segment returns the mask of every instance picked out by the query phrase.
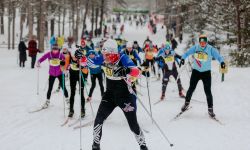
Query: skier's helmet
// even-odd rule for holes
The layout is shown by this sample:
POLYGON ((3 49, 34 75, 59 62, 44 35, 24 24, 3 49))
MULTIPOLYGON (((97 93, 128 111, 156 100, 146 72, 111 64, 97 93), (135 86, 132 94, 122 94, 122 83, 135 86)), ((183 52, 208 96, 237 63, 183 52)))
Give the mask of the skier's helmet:
POLYGON ((118 50, 118 46, 116 41, 111 39, 108 39, 103 45, 102 50, 104 54, 104 58, 106 63, 109 63, 114 64, 119 60, 120 56, 118 50))

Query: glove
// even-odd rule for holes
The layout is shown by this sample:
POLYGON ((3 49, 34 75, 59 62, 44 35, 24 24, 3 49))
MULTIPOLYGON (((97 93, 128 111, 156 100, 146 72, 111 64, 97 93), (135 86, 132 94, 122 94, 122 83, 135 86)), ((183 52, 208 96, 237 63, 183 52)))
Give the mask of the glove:
POLYGON ((42 67, 40 65, 40 62, 37 62, 36 67, 38 68, 42 67))
POLYGON ((221 62, 221 69, 225 69, 225 63, 223 62, 221 62))
POLYGON ((60 65, 63 66, 65 66, 65 61, 63 59, 61 62, 60 60, 60 65))
POLYGON ((75 56, 77 59, 81 59, 83 56, 83 54, 81 50, 76 50, 75 52, 75 56))
POLYGON ((180 67, 185 64, 185 60, 183 59, 181 59, 179 66, 180 67))
POLYGON ((122 67, 116 67, 118 68, 114 69, 113 76, 115 77, 126 76, 126 74, 130 73, 130 68, 122 67))

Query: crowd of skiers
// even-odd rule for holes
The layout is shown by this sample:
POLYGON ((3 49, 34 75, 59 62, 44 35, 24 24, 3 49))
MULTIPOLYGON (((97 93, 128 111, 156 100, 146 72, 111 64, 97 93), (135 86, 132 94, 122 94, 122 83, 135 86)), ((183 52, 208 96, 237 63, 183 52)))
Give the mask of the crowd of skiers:
MULTIPOLYGON (((148 36, 141 48, 137 41, 127 41, 119 36, 114 39, 104 39, 94 44, 90 38, 82 38, 80 44, 76 45, 73 38, 69 37, 64 43, 58 43, 58 38, 52 37, 50 42, 51 46, 51 50, 43 55, 37 62, 37 67, 40 67, 42 62, 48 59, 49 63, 49 72, 47 98, 42 107, 46 109, 49 105, 54 82, 56 78, 59 80, 59 88, 61 87, 65 97, 65 101, 68 105, 69 109, 68 117, 73 117, 74 113, 74 99, 76 91, 76 85, 78 81, 81 97, 81 117, 85 118, 85 101, 91 101, 96 84, 96 78, 100 86, 101 95, 102 99, 98 109, 94 125, 94 137, 92 150, 100 150, 100 142, 102 134, 102 127, 105 120, 112 112, 116 106, 120 107, 127 119, 130 129, 134 134, 141 150, 148 150, 143 133, 137 122, 136 111, 136 90, 137 80, 141 74, 148 79, 153 74, 160 80, 160 72, 162 72, 162 88, 160 100, 164 100, 167 86, 171 75, 174 77, 178 86, 178 93, 180 97, 185 98, 185 102, 181 109, 183 112, 187 110, 190 104, 191 98, 194 91, 199 80, 202 80, 207 98, 208 110, 209 117, 215 117, 213 110, 213 99, 211 91, 211 61, 213 57, 220 62, 221 68, 225 68, 225 64, 223 59, 215 48, 209 45, 206 35, 200 35, 199 39, 199 43, 190 48, 188 51, 181 56, 175 52, 176 45, 170 44, 174 42, 163 43, 161 47, 153 44, 148 36), (190 85, 186 95, 182 86, 178 69, 185 64, 185 59, 190 55, 194 56, 192 75, 191 73, 190 85), (91 82, 91 87, 87 96, 84 95, 84 89, 86 86, 89 75, 91 82), (69 76, 70 86, 70 96, 65 85, 65 76, 69 76), (106 89, 103 84, 104 76, 106 79, 106 89), (158 74, 156 74, 156 65, 158 69, 158 74)), ((40 50, 36 49, 33 53, 37 53, 40 50)), ((20 45, 24 49, 28 49, 20 45)))

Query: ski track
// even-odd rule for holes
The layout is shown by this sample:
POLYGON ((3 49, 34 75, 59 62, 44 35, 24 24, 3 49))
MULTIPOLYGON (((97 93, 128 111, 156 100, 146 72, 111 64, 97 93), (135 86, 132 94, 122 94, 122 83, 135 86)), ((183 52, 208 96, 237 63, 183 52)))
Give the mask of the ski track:
MULTIPOLYGON (((212 80, 212 90, 214 101, 214 110, 219 120, 226 124, 223 126, 212 120, 208 117, 206 104, 190 101, 193 108, 185 112, 179 119, 169 122, 179 111, 185 100, 178 98, 178 93, 177 86, 173 79, 168 85, 165 100, 157 105, 152 104, 160 99, 161 92, 161 81, 152 82, 156 78, 150 78, 150 90, 153 116, 170 140, 174 145, 173 150, 226 150, 249 150, 250 128, 249 124, 250 120, 249 78, 250 68, 230 68, 229 73, 225 75, 225 82, 221 83, 220 80, 221 76, 218 72, 218 63, 213 61, 212 80)), ((28 111, 38 108, 46 99, 46 94, 47 88, 44 92, 43 90, 47 83, 48 75, 48 63, 46 62, 41 65, 40 74, 40 89, 39 95, 36 95, 37 83, 37 69, 30 69, 30 57, 26 63, 26 69, 19 68, 16 62, 17 50, 1 50, 0 69, 1 67, 0 82, 0 92, 1 96, 0 105, 0 112, 1 116, 0 125, 0 140, 1 150, 58 150, 79 149, 79 129, 75 130, 67 125, 63 127, 59 126, 67 119, 63 115, 63 101, 62 92, 52 94, 51 103, 54 106, 36 113, 29 114, 28 111)), ((139 149, 133 134, 129 129, 126 119, 121 110, 116 108, 103 125, 103 136, 101 144, 102 150, 124 150, 139 149)), ((138 102, 138 121, 142 128, 150 132, 145 134, 147 144, 150 150, 171 149, 138 102)), ((150 35, 151 39, 159 45, 165 41, 165 30, 158 27, 159 31, 156 35, 151 35, 145 27, 136 29, 125 23, 125 30, 124 37, 130 40, 138 40, 141 46, 147 35, 150 35)), ((82 127, 82 136, 83 150, 91 149, 92 141, 92 126, 82 127)), ((139 97, 149 110, 146 83, 146 79, 142 77, 141 82, 145 87, 137 87, 137 90, 144 94, 139 97)), ((206 97, 200 80, 193 95, 195 99, 206 102, 206 97)), ((98 83, 93 94, 93 99, 92 103, 95 115, 100 102, 100 95, 98 83)), ((187 90, 189 83, 189 76, 190 72, 183 71, 181 78, 183 86, 187 90)), ((75 118, 79 117, 79 95, 76 91, 75 102, 75 118)), ((88 116, 83 122, 88 122, 92 117, 90 106, 86 102, 86 112, 88 116)), ((186 45, 180 44, 177 51, 181 53, 186 45)), ((54 85, 54 91, 58 84, 57 80, 54 85)), ((184 35, 184 42, 185 44, 187 35, 184 35)), ((67 86, 68 91, 71 89, 67 86)), ((69 123, 73 122, 74 120, 69 121, 69 123)), ((41 54, 36 58, 40 58, 41 54)))

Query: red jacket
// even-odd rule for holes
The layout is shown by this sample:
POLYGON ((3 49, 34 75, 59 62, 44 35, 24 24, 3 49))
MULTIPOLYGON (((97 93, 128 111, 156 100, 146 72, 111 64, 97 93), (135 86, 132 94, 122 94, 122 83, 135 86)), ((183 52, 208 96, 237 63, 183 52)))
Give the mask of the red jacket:
POLYGON ((39 49, 37 47, 37 42, 34 40, 30 40, 28 44, 28 48, 29 54, 30 57, 38 55, 37 54, 38 51, 39 53, 39 49))

